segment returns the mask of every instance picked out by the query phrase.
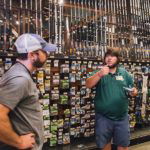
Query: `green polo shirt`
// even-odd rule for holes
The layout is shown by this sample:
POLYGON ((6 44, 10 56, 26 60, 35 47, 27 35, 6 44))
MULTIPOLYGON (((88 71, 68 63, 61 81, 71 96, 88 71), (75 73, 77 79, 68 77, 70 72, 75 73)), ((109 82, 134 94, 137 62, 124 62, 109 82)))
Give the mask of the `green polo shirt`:
POLYGON ((111 73, 101 78, 96 87, 95 106, 96 112, 100 113, 110 119, 115 120, 121 120, 128 112, 128 98, 125 89, 122 87, 133 87, 133 80, 131 75, 123 68, 118 67, 116 72, 115 74, 111 74, 111 73))

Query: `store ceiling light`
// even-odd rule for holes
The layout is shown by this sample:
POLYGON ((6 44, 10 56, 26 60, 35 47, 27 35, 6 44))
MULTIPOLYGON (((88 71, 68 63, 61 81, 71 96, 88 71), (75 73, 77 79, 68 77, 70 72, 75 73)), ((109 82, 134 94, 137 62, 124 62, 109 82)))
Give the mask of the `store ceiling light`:
POLYGON ((19 21, 16 21, 16 24, 19 25, 19 21))
POLYGON ((59 0, 59 4, 62 5, 64 4, 64 0, 59 0))

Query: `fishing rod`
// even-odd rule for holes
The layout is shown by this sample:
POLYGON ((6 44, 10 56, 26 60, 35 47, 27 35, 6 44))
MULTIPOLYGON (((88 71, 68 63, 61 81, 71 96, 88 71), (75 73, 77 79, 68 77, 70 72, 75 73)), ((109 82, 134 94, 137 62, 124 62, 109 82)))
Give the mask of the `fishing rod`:
POLYGON ((55 0, 54 3, 54 15, 55 19, 54 17, 54 22, 55 26, 54 24, 55 34, 54 33, 55 37, 55 42, 58 47, 57 51, 56 49, 56 54, 60 53, 59 52, 58 50, 59 50, 58 35, 58 13, 56 12, 58 12, 57 8, 58 4, 57 5, 57 0, 55 0))

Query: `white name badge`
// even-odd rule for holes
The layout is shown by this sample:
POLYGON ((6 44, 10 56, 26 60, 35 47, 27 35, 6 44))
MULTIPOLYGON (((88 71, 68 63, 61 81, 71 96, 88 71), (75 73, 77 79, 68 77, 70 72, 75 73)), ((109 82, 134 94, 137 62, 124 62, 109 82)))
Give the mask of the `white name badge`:
POLYGON ((123 76, 116 76, 116 80, 124 81, 122 80, 124 80, 123 76))

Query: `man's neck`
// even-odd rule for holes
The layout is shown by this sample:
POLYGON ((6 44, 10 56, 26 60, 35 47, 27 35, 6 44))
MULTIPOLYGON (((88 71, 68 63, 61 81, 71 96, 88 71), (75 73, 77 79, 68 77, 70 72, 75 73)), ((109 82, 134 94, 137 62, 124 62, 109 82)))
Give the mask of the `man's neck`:
POLYGON ((116 74, 117 68, 118 67, 113 67, 115 68, 110 68, 110 73, 114 74, 115 72, 116 74))
POLYGON ((28 61, 30 60, 21 60, 17 59, 17 61, 24 65, 29 71, 31 74, 37 69, 33 67, 33 65, 28 61))

